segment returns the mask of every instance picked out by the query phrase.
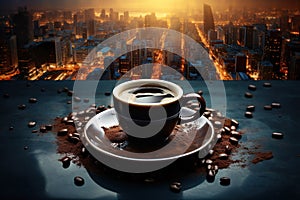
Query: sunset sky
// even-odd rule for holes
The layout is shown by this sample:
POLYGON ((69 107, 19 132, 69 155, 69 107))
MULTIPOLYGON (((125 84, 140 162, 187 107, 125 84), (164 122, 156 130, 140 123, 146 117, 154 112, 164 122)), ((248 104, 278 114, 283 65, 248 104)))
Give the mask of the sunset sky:
POLYGON ((188 2, 188 6, 194 9, 198 8, 202 10, 203 3, 207 3, 215 7, 220 7, 226 5, 226 9, 230 5, 233 7, 237 6, 262 7, 270 7, 300 8, 299 0, 237 0, 0 0, 0 10, 11 9, 15 9, 19 6, 26 6, 30 9, 31 8, 43 8, 50 9, 54 8, 67 9, 88 8, 92 7, 97 8, 107 8, 126 9, 131 8, 129 9, 157 10, 168 10, 181 9, 186 7, 188 2))

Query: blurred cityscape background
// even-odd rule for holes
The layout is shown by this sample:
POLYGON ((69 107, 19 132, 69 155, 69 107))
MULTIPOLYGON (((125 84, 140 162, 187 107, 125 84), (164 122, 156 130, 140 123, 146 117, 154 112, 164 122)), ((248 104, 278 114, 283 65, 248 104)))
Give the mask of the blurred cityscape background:
POLYGON ((131 70, 140 65, 154 63, 151 78, 167 78, 167 72, 163 69, 165 65, 177 71, 188 79, 202 79, 202 73, 207 74, 210 80, 269 80, 273 79, 288 80, 300 80, 300 2, 292 0, 285 1, 253 0, 246 1, 228 0, 186 1, 180 0, 168 1, 140 1, 114 0, 110 1, 98 0, 82 1, 78 0, 70 1, 66 0, 58 1, 1 1, 0 18, 0 80, 53 80, 120 79, 124 74, 131 72, 132 78, 139 78, 139 73, 131 70), (165 45, 180 49, 184 52, 188 51, 190 47, 185 44, 184 40, 176 40, 166 43, 166 32, 154 37, 148 34, 142 36, 138 34, 134 35, 128 40, 116 41, 115 45, 94 49, 106 39, 132 28, 158 27, 177 31, 192 38, 206 50, 214 66, 213 70, 209 69, 201 60, 188 61, 177 54, 164 50, 165 45), (118 57, 114 56, 120 48, 126 49, 128 53, 118 57), (156 49, 146 47, 150 43, 154 43, 161 47, 156 49), (105 68, 107 62, 109 66, 105 68))

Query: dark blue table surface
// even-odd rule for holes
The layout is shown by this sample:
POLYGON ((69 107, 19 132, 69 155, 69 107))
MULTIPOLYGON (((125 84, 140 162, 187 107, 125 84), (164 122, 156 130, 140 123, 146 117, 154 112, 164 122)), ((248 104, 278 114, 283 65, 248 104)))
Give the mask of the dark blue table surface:
MULTIPOLYGON (((64 116, 72 111, 72 105, 66 102, 72 99, 64 93, 58 94, 57 90, 66 87, 73 89, 74 81, 39 81, 27 83, 22 81, 2 81, 0 85, 1 118, 0 123, 0 150, 1 154, 0 169, 0 198, 5 199, 117 199, 137 198, 152 199, 162 197, 176 199, 250 199, 254 198, 267 199, 280 199, 288 197, 293 199, 300 196, 300 132, 300 83, 296 81, 271 81, 273 87, 265 88, 262 81, 253 81, 249 82, 235 81, 224 82, 227 102, 223 102, 227 117, 237 119, 240 123, 240 129, 245 131, 240 143, 244 146, 251 148, 258 147, 261 152, 273 151, 273 158, 256 164, 251 163, 251 155, 243 155, 239 152, 233 155, 236 159, 243 157, 246 168, 238 164, 233 164, 228 168, 219 171, 214 182, 207 182, 203 175, 193 174, 182 179, 183 190, 179 193, 170 192, 169 185, 171 179, 152 184, 126 182, 110 179, 108 175, 102 179, 91 174, 83 167, 79 167, 73 164, 67 169, 62 168, 61 164, 58 160, 62 156, 56 153, 57 146, 55 134, 48 134, 40 135, 31 133, 32 128, 28 128, 27 123, 32 120, 37 122, 36 128, 44 124, 51 124, 56 116, 64 116), (244 116, 245 109, 250 103, 256 106, 253 118, 249 119, 244 116), (248 84, 253 84, 257 86, 257 90, 252 92, 254 97, 249 99, 244 97, 244 93, 248 91, 248 84), (281 108, 267 111, 262 107, 273 102, 281 102, 281 108), (73 180, 76 175, 85 178, 85 183, 82 187, 75 186, 73 180), (219 178, 224 176, 231 177, 231 183, 228 187, 220 185, 219 178), (272 138, 271 133, 276 132, 284 132, 284 138, 280 140, 272 138), (38 98, 38 102, 34 104, 27 103, 30 97, 38 98), (26 104, 26 110, 18 110, 19 104, 26 104), (1 97, 5 93, 9 94, 9 98, 1 97), (13 126, 13 130, 8 129, 13 126), (27 151, 23 147, 28 147, 27 151)), ((95 101, 97 105, 111 105, 111 96, 106 96, 104 92, 111 92, 115 84, 115 81, 102 81, 96 90, 95 101)), ((216 82, 205 82, 191 81, 192 88, 197 91, 201 88, 210 108, 211 102, 208 87, 212 88, 216 82)))

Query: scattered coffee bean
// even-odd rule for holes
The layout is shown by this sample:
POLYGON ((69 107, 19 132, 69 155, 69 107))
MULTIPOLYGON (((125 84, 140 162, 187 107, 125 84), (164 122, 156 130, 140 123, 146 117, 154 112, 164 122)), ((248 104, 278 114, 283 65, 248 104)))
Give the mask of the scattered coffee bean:
POLYGON ((11 125, 9 128, 10 131, 14 129, 13 125, 12 127, 11 125))
POLYGON ((41 92, 45 92, 45 88, 41 88, 41 92))
POLYGON ((252 98, 253 96, 253 94, 249 92, 246 92, 245 95, 246 98, 252 98))
POLYGON ((215 172, 214 170, 209 170, 206 177, 206 180, 211 183, 212 182, 214 182, 216 173, 215 172))
POLYGON ((67 95, 71 97, 72 95, 73 97, 74 92, 72 90, 68 90, 67 95))
POLYGON ((229 134, 231 130, 229 127, 224 127, 225 133, 225 134, 229 134))
POLYGON ((203 115, 207 118, 211 116, 211 112, 206 111, 206 113, 205 111, 203 115))
POLYGON ((38 100, 35 98, 29 98, 29 103, 36 103, 38 100))
POLYGON ((283 137, 283 133, 279 132, 273 132, 272 134, 272 138, 278 139, 282 139, 283 137))
POLYGON ((36 124, 36 122, 35 121, 32 121, 28 122, 28 127, 31 128, 35 126, 36 124))
POLYGON ((75 177, 74 178, 74 183, 76 186, 80 186, 84 185, 84 179, 82 177, 78 176, 77 176, 75 177))
POLYGON ((201 97, 203 94, 203 92, 204 91, 200 90, 196 93, 199 94, 201 97))
POLYGON ((208 153, 211 157, 214 153, 214 150, 212 149, 211 150, 210 149, 208 153))
POLYGON ((32 129, 32 133, 38 133, 38 130, 34 129, 33 131, 32 129))
POLYGON ((69 157, 67 156, 61 159, 61 160, 63 168, 68 168, 70 165, 72 159, 69 157))
POLYGON ((233 119, 231 119, 231 125, 238 127, 239 126, 239 122, 233 119))
POLYGON ((238 140, 236 138, 232 137, 230 137, 229 140, 231 143, 232 144, 237 145, 238 144, 238 140))
POLYGON ((272 108, 280 108, 281 106, 281 104, 276 102, 274 102, 271 104, 272 108))
POLYGON ((144 182, 149 183, 151 183, 155 182, 155 179, 151 178, 146 178, 145 177, 144 182))
POLYGON ((229 179, 231 178, 225 177, 221 177, 220 180, 220 184, 224 186, 226 186, 230 185, 231 180, 229 179))
POLYGON ((68 87, 64 87, 62 91, 64 92, 68 92, 69 91, 68 87))
POLYGON ((49 124, 45 125, 45 126, 48 131, 52 130, 52 127, 54 127, 50 124, 49 124))
POLYGON ((208 164, 210 165, 207 165, 207 170, 211 170, 212 169, 212 165, 208 164))
POLYGON ((219 168, 218 165, 214 165, 213 171, 214 170, 216 172, 218 172, 219 168))
POLYGON ((255 110, 255 106, 254 105, 251 105, 247 106, 246 110, 250 112, 256 111, 255 110))
POLYGON ((24 110, 26 107, 26 105, 24 104, 20 104, 22 105, 18 105, 18 109, 20 110, 24 110))
POLYGON ((72 135, 75 137, 76 137, 80 138, 80 134, 76 132, 75 131, 72 135))
POLYGON ((84 98, 83 102, 84 100, 84 103, 88 103, 89 102, 89 98, 84 98))
POLYGON ((208 165, 213 163, 213 161, 209 159, 207 159, 206 161, 205 159, 205 164, 207 164, 208 165))
POLYGON ((272 110, 272 106, 270 105, 265 105, 264 108, 266 110, 272 110))
POLYGON ((182 187, 181 184, 182 183, 176 182, 172 182, 174 183, 170 184, 170 189, 172 192, 179 193, 180 192, 182 187))
POLYGON ((215 121, 214 123, 215 127, 220 128, 223 126, 222 122, 218 121, 215 121))
POLYGON ((236 126, 231 126, 230 129, 232 131, 236 131, 236 126))
POLYGON ((247 113, 246 111, 244 115, 246 116, 244 117, 250 118, 254 117, 253 116, 252 112, 247 111, 247 113))
POLYGON ((72 101, 67 101, 67 104, 72 104, 72 101))
POLYGON ((3 95, 4 98, 9 98, 11 96, 7 93, 6 93, 4 94, 3 95))
POLYGON ((219 159, 225 160, 228 159, 228 155, 226 153, 222 153, 220 154, 219 155, 219 159))
POLYGON ((233 137, 237 139, 241 139, 242 135, 241 136, 240 132, 236 131, 231 131, 231 137, 233 137))
POLYGON ((221 134, 217 134, 217 141, 220 142, 222 141, 222 135, 221 134))
POLYGON ((110 109, 114 107, 112 105, 108 105, 107 108, 110 109))
POLYGON ((86 148, 84 147, 82 147, 81 152, 83 156, 87 156, 88 154, 88 152, 86 148))
POLYGON ((81 98, 79 97, 74 97, 74 102, 81 102, 81 98))
POLYGON ((226 154, 230 154, 232 150, 230 146, 228 145, 226 145, 225 148, 225 152, 226 154))
POLYGON ((266 82, 262 85, 265 87, 271 87, 272 86, 271 83, 267 82, 266 82))
POLYGON ((40 128, 40 132, 43 133, 47 132, 47 128, 45 126, 41 126, 40 128))
POLYGON ((105 96, 110 96, 111 94, 111 92, 105 92, 105 94, 104 92, 105 96))
POLYGON ((64 136, 68 133, 68 129, 64 128, 65 129, 60 129, 57 134, 59 136, 64 136))
POLYGON ((250 85, 249 84, 248 89, 254 91, 256 90, 256 86, 254 85, 250 85))
POLYGON ((24 150, 28 150, 30 148, 28 146, 24 146, 24 150))
POLYGON ((67 120, 66 123, 66 124, 70 125, 74 125, 74 120, 70 119, 71 120, 67 120))

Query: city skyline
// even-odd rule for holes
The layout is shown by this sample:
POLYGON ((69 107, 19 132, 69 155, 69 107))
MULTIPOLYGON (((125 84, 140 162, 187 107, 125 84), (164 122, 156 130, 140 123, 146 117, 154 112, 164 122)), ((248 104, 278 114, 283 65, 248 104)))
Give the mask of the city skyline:
POLYGON ((167 11, 180 10, 184 8, 183 4, 191 9, 202 9, 202 4, 204 3, 212 5, 214 8, 218 9, 222 8, 225 9, 237 7, 246 7, 250 8, 256 7, 279 8, 291 8, 295 9, 300 8, 300 4, 298 0, 262 0, 258 2, 255 0, 244 1, 232 0, 192 0, 188 1, 180 0, 166 0, 162 1, 158 0, 146 0, 142 1, 136 0, 83 0, 14 0, 8 1, 4 0, 0 0, 0 6, 2 11, 9 10, 15 10, 21 6, 26 6, 30 9, 72 9, 87 8, 91 7, 96 8, 107 8, 112 7, 118 9, 137 9, 151 11, 167 11))

